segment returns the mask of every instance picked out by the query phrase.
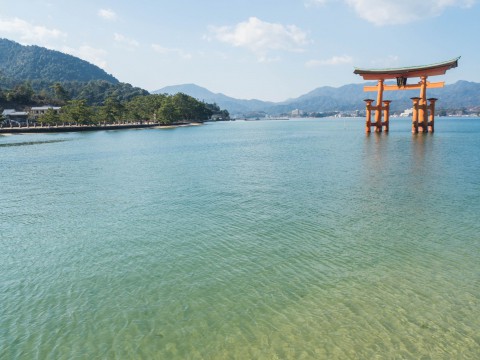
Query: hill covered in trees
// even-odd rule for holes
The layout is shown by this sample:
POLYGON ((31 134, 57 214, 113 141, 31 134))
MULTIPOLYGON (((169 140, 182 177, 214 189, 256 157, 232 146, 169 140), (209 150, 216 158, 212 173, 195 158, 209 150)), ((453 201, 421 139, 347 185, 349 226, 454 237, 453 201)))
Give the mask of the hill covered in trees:
POLYGON ((0 39, 0 73, 3 77, 12 81, 37 81, 60 82, 70 81, 87 82, 93 80, 103 80, 116 85, 119 81, 115 77, 107 73, 100 68, 86 61, 70 55, 60 52, 33 45, 29 46, 24 46, 7 39, 0 39))
POLYGON ((85 100, 86 104, 92 106, 98 106, 103 104, 107 98, 113 98, 121 102, 130 100, 139 95, 149 95, 146 90, 133 86, 127 83, 122 83, 117 79, 100 68, 76 57, 56 51, 37 46, 24 46, 6 39, 0 39, 0 108, 21 108, 27 106, 37 106, 49 104, 56 105, 63 105, 69 100, 85 100))
POLYGON ((145 96, 149 94, 146 90, 131 85, 127 83, 119 83, 113 84, 103 80, 93 80, 85 83, 76 81, 51 83, 44 81, 39 81, 14 83, 11 87, 0 86, 0 108, 18 108, 20 109, 31 106, 54 105, 63 106, 68 100, 84 100, 88 106, 97 106, 101 105, 109 98, 114 98, 121 102, 128 101, 138 96, 145 96))

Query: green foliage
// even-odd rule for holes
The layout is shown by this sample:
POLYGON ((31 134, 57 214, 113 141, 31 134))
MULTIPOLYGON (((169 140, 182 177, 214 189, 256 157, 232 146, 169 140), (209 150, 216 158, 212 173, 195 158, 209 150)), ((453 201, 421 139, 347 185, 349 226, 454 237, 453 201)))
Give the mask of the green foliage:
POLYGON ((54 110, 50 108, 50 109, 47 110, 45 114, 41 115, 37 121, 38 122, 42 124, 55 125, 60 123, 61 121, 60 115, 54 110))
POLYGON ((135 122, 142 121, 155 121, 164 124, 169 124, 182 122, 201 121, 208 120, 212 113, 211 106, 184 94, 179 94, 171 96, 160 94, 158 95, 138 96, 127 102, 122 103, 114 97, 110 97, 106 99, 103 105, 95 107, 89 107, 85 100, 74 100, 68 101, 61 111, 61 121, 69 123, 113 123, 121 121, 135 122))
POLYGON ((31 103, 34 92, 32 88, 30 83, 26 82, 21 84, 14 87, 11 91, 7 92, 6 97, 7 102, 13 103, 17 103, 26 104, 31 103))
POLYGON ((209 119, 214 112, 208 108, 205 103, 200 102, 192 97, 187 95, 183 93, 178 93, 173 96, 172 100, 174 105, 179 113, 181 119, 190 121, 191 120, 195 120, 204 121, 209 119))
POLYGON ((57 82, 50 87, 53 89, 55 97, 58 101, 63 102, 70 100, 70 96, 69 94, 62 85, 61 83, 57 82))
POLYGON ((16 85, 9 89, 8 88, 0 89, 0 106, 7 108, 21 108, 31 106, 53 105, 62 106, 70 100, 85 100, 87 105, 94 106, 101 106, 109 98, 113 98, 122 103, 129 101, 136 97, 148 95, 147 91, 125 83, 112 84, 102 80, 95 80, 87 83, 77 82, 58 82, 54 83, 42 81, 23 82, 16 85))
POLYGON ((100 106, 109 98, 114 98, 118 101, 123 102, 130 100, 140 95, 148 95, 147 91, 137 87, 133 87, 132 85, 125 83, 112 84, 103 80, 95 80, 87 83, 71 82, 62 83, 62 85, 72 99, 82 99, 86 100, 87 104, 94 106, 100 106))
MULTIPOLYGON (((139 96, 125 103, 125 118, 132 121, 156 121, 163 124, 169 124, 182 122, 201 121, 205 121, 209 119, 214 112, 212 109, 217 109, 216 105, 208 104, 199 101, 192 97, 185 94, 180 93, 175 95, 157 94, 145 96, 139 96)), ((227 110, 223 110, 227 115, 227 110)))
POLYGON ((165 124, 170 124, 179 121, 181 118, 181 113, 187 111, 187 109, 179 107, 180 105, 175 104, 175 100, 168 96, 158 110, 158 116, 160 123, 165 124))
POLYGON ((124 111, 124 107, 117 99, 113 97, 109 97, 105 102, 104 106, 99 108, 98 113, 97 119, 101 122, 110 123, 114 123, 119 121, 123 119, 124 111))
POLYGON ((155 95, 139 96, 126 103, 125 107, 127 114, 127 118, 136 121, 148 120, 149 121, 155 121, 159 119, 158 114, 157 115, 158 110, 166 100, 167 96, 163 94, 155 95))
POLYGON ((85 100, 70 100, 61 110, 60 120, 65 123, 85 124, 89 124, 93 123, 93 118, 94 114, 93 109, 88 106, 87 105, 85 100))

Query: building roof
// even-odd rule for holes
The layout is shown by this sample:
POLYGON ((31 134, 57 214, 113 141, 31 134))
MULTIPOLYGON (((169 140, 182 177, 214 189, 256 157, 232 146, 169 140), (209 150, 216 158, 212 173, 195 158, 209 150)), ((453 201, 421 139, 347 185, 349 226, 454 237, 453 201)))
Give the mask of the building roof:
POLYGON ((427 65, 416 66, 397 68, 375 69, 369 69, 355 68, 354 74, 357 74, 361 76, 366 80, 371 80, 392 79, 402 77, 406 78, 426 76, 433 76, 445 74, 447 70, 457 67, 460 57, 443 62, 427 65))
POLYGON ((46 110, 50 109, 57 110, 61 109, 61 107, 47 105, 47 106, 36 107, 32 107, 31 110, 36 111, 46 110))
POLYGON ((5 109, 2 113, 2 115, 7 116, 27 116, 28 114, 28 112, 17 111, 14 109, 5 109))

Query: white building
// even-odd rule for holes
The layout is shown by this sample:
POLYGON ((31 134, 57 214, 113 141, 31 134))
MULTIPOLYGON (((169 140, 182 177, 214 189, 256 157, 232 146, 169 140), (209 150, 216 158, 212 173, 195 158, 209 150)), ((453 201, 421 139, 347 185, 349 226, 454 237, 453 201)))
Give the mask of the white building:
POLYGON ((49 105, 45 105, 47 106, 36 107, 32 107, 30 113, 35 120, 39 118, 40 116, 45 114, 49 109, 52 109, 58 114, 61 108, 62 107, 57 107, 49 105))
POLYGON ((302 110, 296 109, 291 112, 292 117, 299 117, 304 115, 304 111, 302 110))
POLYGON ((413 114, 413 108, 409 108, 411 109, 407 109, 398 116, 402 117, 411 117, 413 114))

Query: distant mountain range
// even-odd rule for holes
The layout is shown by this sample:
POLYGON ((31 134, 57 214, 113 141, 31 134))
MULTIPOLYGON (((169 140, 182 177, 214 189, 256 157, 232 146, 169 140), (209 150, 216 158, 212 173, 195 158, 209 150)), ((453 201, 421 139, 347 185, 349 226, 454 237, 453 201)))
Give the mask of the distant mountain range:
MULTIPOLYGON (((298 109, 308 112, 322 112, 345 111, 364 110, 364 98, 371 98, 376 99, 376 93, 365 93, 362 88, 369 83, 345 85, 337 88, 328 86, 316 88, 310 92, 299 97, 281 102, 267 102, 259 100, 245 100, 233 98, 220 93, 214 93, 204 88, 194 84, 188 84, 165 87, 152 93, 160 93, 173 94, 181 92, 209 103, 215 103, 221 107, 226 109, 232 114, 244 115, 253 112, 264 112, 271 115, 283 114, 298 109)), ((468 109, 480 106, 480 83, 460 81, 440 89, 428 90, 427 96, 439 98, 436 109, 468 109)), ((401 91, 389 91, 384 93, 384 98, 393 101, 391 105, 392 111, 401 111, 412 106, 410 98, 419 95, 419 90, 403 90, 401 91)))
POLYGON ((219 93, 213 93, 207 89, 194 84, 185 84, 181 85, 168 86, 152 92, 154 94, 168 94, 173 95, 177 93, 184 93, 207 103, 216 103, 221 109, 226 109, 231 113, 244 113, 256 111, 264 111, 265 108, 271 106, 275 106, 275 102, 269 102, 258 100, 246 100, 238 99, 219 93))

